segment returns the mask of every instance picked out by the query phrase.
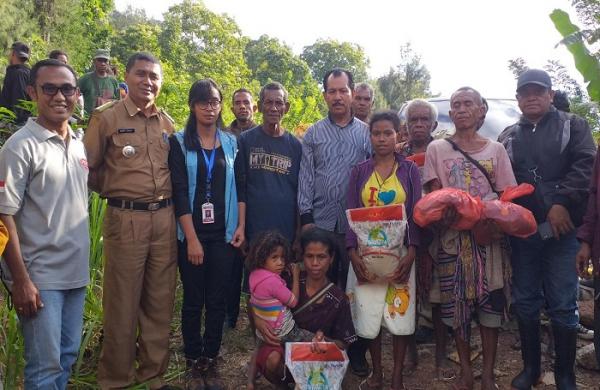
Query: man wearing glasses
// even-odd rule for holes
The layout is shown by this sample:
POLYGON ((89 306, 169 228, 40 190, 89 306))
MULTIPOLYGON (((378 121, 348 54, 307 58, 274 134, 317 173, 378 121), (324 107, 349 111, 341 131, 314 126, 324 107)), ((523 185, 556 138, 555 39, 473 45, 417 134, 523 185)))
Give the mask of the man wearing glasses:
POLYGON ((77 358, 82 330, 85 293, 89 278, 88 192, 87 188, 88 168, 84 147, 67 124, 79 96, 76 74, 68 65, 53 59, 46 59, 34 65, 30 74, 30 84, 27 88, 28 95, 37 103, 38 117, 28 119, 27 123, 7 140, 0 152, 0 219, 7 227, 10 237, 1 265, 4 283, 8 284, 23 333, 26 360, 24 385, 26 389, 40 388, 65 389, 71 372, 71 367, 77 358))
POLYGON ((94 67, 94 71, 86 74, 79 79, 79 87, 84 99, 84 107, 86 115, 91 115, 94 109, 106 103, 119 99, 120 95, 118 82, 109 72, 109 66, 110 54, 108 50, 100 49, 96 51, 93 62, 94 67))
POLYGON ((164 386, 162 377, 167 368, 169 353, 168 347, 176 280, 176 230, 172 199, 171 177, 168 165, 169 144, 168 137, 173 131, 173 123, 170 117, 154 105, 162 83, 162 72, 159 60, 147 53, 135 53, 127 61, 125 79, 129 87, 127 98, 97 108, 91 118, 83 140, 88 154, 90 171, 89 187, 107 199, 103 236, 105 261, 103 295, 104 323, 104 338, 98 369, 98 381, 102 389, 125 388, 133 384, 146 382, 152 390, 164 386))

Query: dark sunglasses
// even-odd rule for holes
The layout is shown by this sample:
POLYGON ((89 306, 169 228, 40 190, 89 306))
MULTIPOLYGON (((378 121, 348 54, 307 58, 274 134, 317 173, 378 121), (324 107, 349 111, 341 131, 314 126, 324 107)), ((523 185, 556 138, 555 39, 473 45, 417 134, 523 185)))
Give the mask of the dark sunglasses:
POLYGON ((77 87, 73 86, 69 84, 65 84, 61 86, 57 86, 52 84, 45 84, 40 86, 44 94, 50 96, 55 96, 58 92, 60 90, 63 96, 68 97, 72 96, 77 92, 77 87))

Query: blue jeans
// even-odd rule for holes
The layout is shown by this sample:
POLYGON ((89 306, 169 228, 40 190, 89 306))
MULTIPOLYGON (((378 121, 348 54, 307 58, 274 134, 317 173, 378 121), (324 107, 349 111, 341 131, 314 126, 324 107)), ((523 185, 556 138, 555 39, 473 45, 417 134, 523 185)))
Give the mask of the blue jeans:
POLYGON ((575 257, 580 246, 573 231, 557 240, 553 238, 543 241, 538 233, 525 239, 511 237, 513 278, 513 304, 517 315, 524 320, 538 320, 541 308, 545 307, 553 325, 568 328, 573 328, 578 324, 579 320, 577 301, 578 279, 575 262, 575 257))
POLYGON ((25 378, 24 382, 26 390, 66 389, 71 372, 71 368, 77 359, 81 338, 83 322, 83 312, 86 287, 67 290, 40 290, 40 297, 44 307, 38 310, 37 314, 31 318, 20 317, 21 326, 24 339, 25 355, 25 378))

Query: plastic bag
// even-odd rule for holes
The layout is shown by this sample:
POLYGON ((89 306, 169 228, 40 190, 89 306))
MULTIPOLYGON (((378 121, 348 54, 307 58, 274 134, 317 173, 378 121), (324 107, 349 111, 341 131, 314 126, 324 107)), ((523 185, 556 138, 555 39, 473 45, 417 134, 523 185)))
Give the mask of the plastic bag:
POLYGON ((424 166, 425 160, 425 153, 423 152, 421 153, 417 153, 411 156, 407 157, 406 156, 406 160, 412 161, 419 167, 420 167, 424 166))
POLYGON ((296 384, 300 389, 307 390, 334 390, 341 389, 341 385, 348 365, 348 358, 346 352, 339 349, 335 343, 328 342, 318 344, 324 353, 313 353, 311 350, 311 343, 303 342, 298 343, 286 343, 285 350, 285 362, 293 377, 296 384))
POLYGON ((528 195, 532 194, 535 190, 534 186, 528 183, 523 183, 517 186, 512 186, 506 187, 502 194, 500 198, 501 201, 510 202, 517 198, 528 195))
POLYGON ((351 209, 346 211, 350 227, 357 237, 358 245, 358 254, 363 260, 368 271, 377 278, 373 282, 387 282, 387 278, 397 269, 401 255, 407 223, 403 204, 386 206, 351 209))
POLYGON ((537 231, 537 224, 533 213, 529 210, 519 205, 509 202, 499 200, 483 201, 483 217, 494 221, 505 234, 522 238, 525 238, 533 234, 537 231))
POLYGON ((414 220, 419 226, 424 227, 441 220, 446 209, 450 206, 454 206, 457 212, 458 216, 456 220, 450 227, 456 230, 470 230, 481 219, 482 209, 481 200, 472 196, 466 192, 462 190, 454 188, 445 188, 431 192, 420 199, 417 203, 414 208, 413 216, 414 220))

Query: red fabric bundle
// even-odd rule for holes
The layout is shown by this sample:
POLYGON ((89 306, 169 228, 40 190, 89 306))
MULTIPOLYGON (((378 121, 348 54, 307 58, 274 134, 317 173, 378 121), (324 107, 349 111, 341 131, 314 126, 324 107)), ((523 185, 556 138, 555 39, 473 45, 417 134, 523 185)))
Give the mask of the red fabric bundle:
POLYGON ((483 203, 482 217, 488 219, 493 220, 505 234, 518 237, 525 238, 533 234, 537 231, 537 224, 532 212, 517 204, 511 203, 511 201, 519 197, 531 194, 535 189, 532 185, 525 183, 512 187, 507 187, 499 200, 485 201, 483 203))
POLYGON ((414 207, 414 220, 419 226, 424 227, 442 219, 446 208, 453 205, 458 213, 457 221, 450 227, 457 230, 472 230, 480 220, 488 219, 495 222, 505 234, 523 238, 530 236, 537 231, 537 225, 532 212, 511 202, 512 200, 532 193, 535 189, 532 185, 524 183, 518 186, 506 188, 499 200, 482 201, 461 190, 452 188, 444 188, 426 195, 414 207))
POLYGON ((537 231, 537 224, 532 212, 519 205, 509 202, 497 200, 483 202, 483 210, 482 217, 488 219, 493 220, 503 232, 509 235, 518 237, 525 238, 533 234, 537 231))
POLYGON ((420 199, 414 207, 414 220, 419 226, 424 227, 441 220, 447 207, 454 206, 457 212, 458 217, 455 223, 450 227, 457 230, 470 230, 481 218, 483 207, 479 198, 475 198, 463 190, 452 188, 444 188, 439 190, 431 192, 420 199))

